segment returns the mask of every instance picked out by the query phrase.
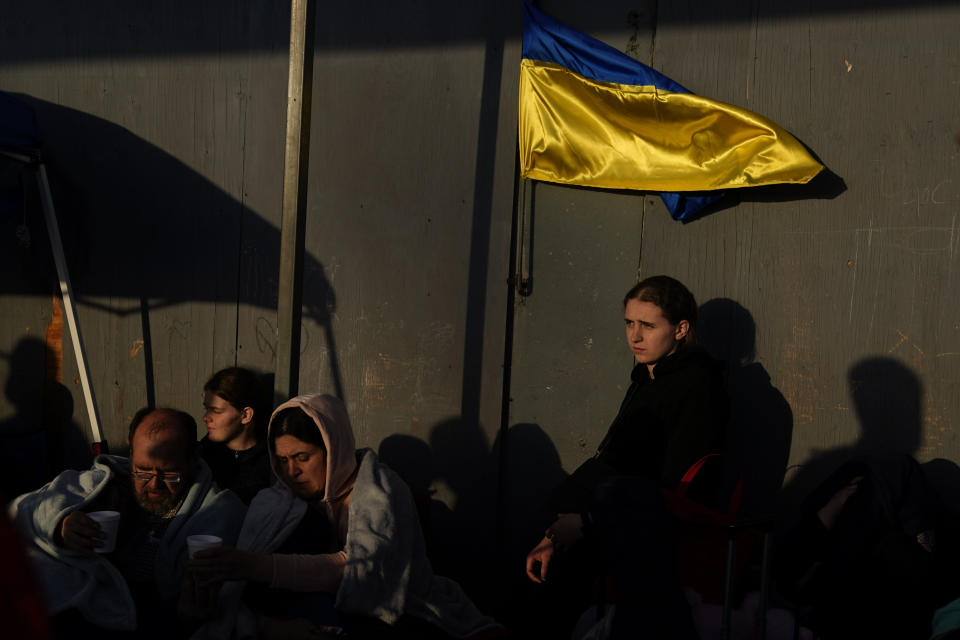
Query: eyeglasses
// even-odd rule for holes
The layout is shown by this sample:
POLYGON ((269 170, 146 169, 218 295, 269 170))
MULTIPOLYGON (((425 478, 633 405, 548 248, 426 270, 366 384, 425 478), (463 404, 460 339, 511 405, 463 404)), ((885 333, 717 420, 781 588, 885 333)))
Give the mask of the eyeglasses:
POLYGON ((182 479, 182 474, 179 472, 167 472, 159 471, 155 472, 139 471, 134 471, 132 474, 135 479, 140 482, 149 483, 155 477, 168 484, 173 485, 180 483, 182 479))

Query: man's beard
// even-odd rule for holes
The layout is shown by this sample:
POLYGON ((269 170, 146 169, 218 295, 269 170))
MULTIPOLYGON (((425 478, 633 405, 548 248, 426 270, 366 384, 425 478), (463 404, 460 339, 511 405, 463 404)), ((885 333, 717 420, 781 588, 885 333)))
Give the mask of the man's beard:
POLYGON ((138 492, 135 487, 134 493, 139 506, 144 510, 152 515, 164 518, 169 518, 176 514, 184 497, 178 494, 167 491, 166 495, 159 499, 152 499, 147 495, 146 491, 138 492))

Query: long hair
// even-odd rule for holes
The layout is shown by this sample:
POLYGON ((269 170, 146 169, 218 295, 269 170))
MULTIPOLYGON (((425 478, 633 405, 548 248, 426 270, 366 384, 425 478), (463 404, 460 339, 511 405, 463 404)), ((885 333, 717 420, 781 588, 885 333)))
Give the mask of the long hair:
POLYGON ((249 406, 253 411, 254 432, 257 436, 258 440, 264 433, 269 412, 263 388, 257 375, 247 369, 239 367, 228 367, 215 373, 204 385, 204 391, 209 392, 223 399, 239 411, 249 406))

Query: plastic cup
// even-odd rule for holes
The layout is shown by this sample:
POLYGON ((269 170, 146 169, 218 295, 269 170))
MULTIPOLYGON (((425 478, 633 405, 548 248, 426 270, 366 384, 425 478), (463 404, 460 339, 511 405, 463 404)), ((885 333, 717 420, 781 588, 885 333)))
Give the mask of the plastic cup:
POLYGON ((115 549, 120 518, 120 513, 116 511, 105 510, 87 513, 87 516, 97 522, 104 536, 103 540, 100 543, 94 550, 99 553, 109 553, 114 551, 115 549))
POLYGON ((200 550, 222 546, 223 542, 222 538, 212 535, 190 535, 186 540, 190 559, 200 550))

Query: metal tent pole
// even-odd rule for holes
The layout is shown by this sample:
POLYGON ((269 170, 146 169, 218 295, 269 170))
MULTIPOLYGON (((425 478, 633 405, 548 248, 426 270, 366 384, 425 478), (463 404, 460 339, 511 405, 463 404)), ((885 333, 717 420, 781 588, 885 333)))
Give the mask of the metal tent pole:
POLYGON ((307 194, 315 19, 315 0, 291 0, 291 22, 285 155, 281 228, 280 232, 281 242, 277 324, 278 328, 275 391, 286 399, 298 393, 299 379, 303 260, 307 194))
POLYGON ((48 233, 59 278, 60 291, 78 365, 79 373, 92 433, 92 448, 95 455, 103 452, 103 441, 98 410, 90 380, 85 351, 80 333, 76 311, 73 301, 72 287, 69 275, 45 166, 42 162, 38 164, 37 179, 48 233))

